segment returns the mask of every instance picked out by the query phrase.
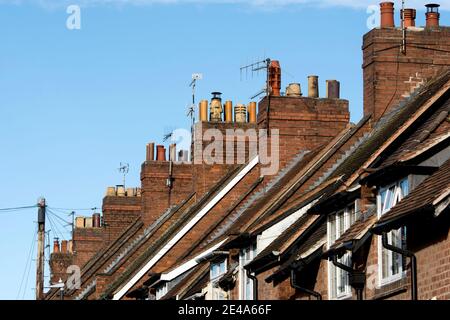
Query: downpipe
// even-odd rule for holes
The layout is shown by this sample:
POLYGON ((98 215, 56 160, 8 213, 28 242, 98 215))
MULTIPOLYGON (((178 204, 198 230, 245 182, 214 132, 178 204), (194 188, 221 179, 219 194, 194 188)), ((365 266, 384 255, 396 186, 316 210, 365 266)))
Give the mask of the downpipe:
POLYGON ((365 280, 365 276, 363 272, 358 272, 351 267, 348 266, 339 262, 337 256, 338 255, 334 255, 332 261, 335 266, 349 273, 350 281, 351 286, 356 289, 355 290, 357 295, 357 300, 363 300, 363 291, 365 280))
POLYGON ((302 287, 298 285, 296 279, 297 281, 295 270, 293 269, 291 269, 290 282, 291 287, 299 290, 303 292, 312 296, 316 297, 317 300, 322 300, 322 295, 318 292, 302 287))
POLYGON ((410 258, 411 260, 411 300, 418 300, 417 287, 417 259, 414 253, 408 250, 403 249, 389 244, 388 241, 388 237, 386 232, 382 232, 382 244, 385 249, 386 247, 386 249, 410 258))
POLYGON ((256 276, 251 274, 251 271, 246 269, 247 277, 252 280, 253 286, 253 300, 258 300, 258 280, 256 276))

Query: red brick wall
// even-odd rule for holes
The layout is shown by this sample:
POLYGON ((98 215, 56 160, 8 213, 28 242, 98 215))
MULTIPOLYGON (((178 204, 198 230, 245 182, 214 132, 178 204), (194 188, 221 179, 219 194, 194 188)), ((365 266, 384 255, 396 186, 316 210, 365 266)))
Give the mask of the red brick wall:
POLYGON ((156 220, 171 206, 175 206, 187 198, 187 196, 193 192, 192 175, 192 165, 186 164, 177 164, 173 165, 173 170, 172 174, 173 182, 173 186, 170 190, 166 183, 169 176, 169 161, 150 161, 143 164, 141 173, 142 191, 142 217, 146 225, 149 225, 156 220))
POLYGON ((430 80, 438 71, 450 66, 450 27, 442 27, 434 30, 407 31, 407 40, 406 55, 402 54, 399 47, 391 48, 402 43, 402 31, 398 29, 374 29, 365 35, 363 41, 364 105, 364 115, 374 114, 373 121, 379 119, 383 113, 388 111, 401 100, 403 95, 410 93, 412 89, 423 81, 430 80), (415 47, 419 46, 428 48, 428 50, 415 47))
MULTIPOLYGON (((349 113, 349 105, 347 100, 299 97, 271 97, 270 101, 269 124, 269 130, 278 129, 280 136, 280 168, 287 164, 296 155, 303 150, 312 150, 327 143, 332 139, 348 125, 350 116, 349 113)), ((267 116, 266 112, 268 99, 264 98, 259 105, 258 124, 261 129, 266 129, 267 124, 266 120, 267 116)))
POLYGON ((111 242, 118 238, 137 218, 141 216, 141 197, 134 196, 130 197, 106 196, 103 200, 103 220, 106 225, 105 228, 105 241, 111 242))
POLYGON ((74 248, 73 246, 74 254, 74 264, 75 264, 81 267, 95 255, 105 244, 105 237, 106 235, 103 228, 75 228, 73 238, 74 248))
POLYGON ((67 279, 68 275, 66 272, 68 267, 73 264, 73 254, 69 253, 52 253, 50 257, 50 263, 51 283, 57 283, 61 278, 64 283, 67 279))

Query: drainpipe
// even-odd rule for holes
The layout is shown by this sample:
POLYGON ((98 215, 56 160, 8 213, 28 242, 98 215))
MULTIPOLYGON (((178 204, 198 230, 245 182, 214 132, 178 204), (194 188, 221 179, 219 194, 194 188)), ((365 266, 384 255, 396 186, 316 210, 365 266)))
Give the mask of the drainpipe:
POLYGON ((317 300, 322 300, 322 295, 318 292, 302 287, 297 284, 296 279, 296 273, 294 269, 291 269, 290 283, 291 287, 299 290, 313 296, 317 298, 317 300))
POLYGON ((385 249, 386 247, 386 249, 410 258, 411 260, 411 300, 418 300, 417 293, 417 261, 416 257, 413 252, 394 246, 389 244, 388 241, 387 233, 383 231, 382 236, 382 244, 385 249))
POLYGON ((363 291, 365 280, 365 275, 363 272, 359 272, 353 269, 353 268, 339 262, 337 256, 338 255, 334 255, 332 261, 335 266, 349 273, 350 282, 351 286, 356 289, 355 290, 357 295, 357 300, 363 300, 363 291))
POLYGON ((256 276, 254 275, 252 275, 250 270, 246 270, 247 276, 247 277, 253 281, 253 300, 258 300, 258 280, 256 276))

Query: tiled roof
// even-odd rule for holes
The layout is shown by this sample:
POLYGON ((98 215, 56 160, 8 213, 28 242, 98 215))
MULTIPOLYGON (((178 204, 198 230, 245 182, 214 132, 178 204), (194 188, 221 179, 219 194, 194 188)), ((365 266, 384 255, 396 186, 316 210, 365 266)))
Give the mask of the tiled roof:
MULTIPOLYGON (((207 274, 207 280, 209 280, 209 262, 203 262, 198 265, 192 269, 187 272, 185 277, 171 289, 169 291, 162 299, 170 299, 178 295, 185 296, 188 291, 190 291, 191 287, 195 287, 201 279, 207 274)), ((206 283, 200 281, 203 285, 200 285, 199 292, 206 283)))
POLYGON ((187 210, 185 214, 173 224, 169 226, 167 230, 163 233, 159 239, 149 245, 145 252, 129 265, 121 275, 110 284, 102 295, 102 298, 107 297, 134 273, 146 261, 153 255, 156 253, 157 249, 163 246, 170 238, 172 234, 173 234, 189 221, 213 196, 219 192, 225 184, 240 172, 244 165, 241 166, 237 166, 235 169, 231 170, 207 193, 196 203, 187 210))
POLYGON ((367 213, 363 214, 361 218, 357 221, 338 239, 335 242, 330 248, 330 250, 337 250, 343 248, 344 245, 348 243, 353 243, 357 241, 362 239, 370 230, 370 229, 377 220, 376 208, 374 205, 367 213))
POLYGON ((393 221, 407 216, 413 213, 428 212, 434 212, 436 203, 434 202, 437 200, 443 200, 450 197, 450 160, 447 160, 436 172, 427 178, 407 196, 387 213, 381 217, 374 227, 376 229, 381 229, 390 222, 389 226, 387 228, 391 230, 398 226, 393 221))

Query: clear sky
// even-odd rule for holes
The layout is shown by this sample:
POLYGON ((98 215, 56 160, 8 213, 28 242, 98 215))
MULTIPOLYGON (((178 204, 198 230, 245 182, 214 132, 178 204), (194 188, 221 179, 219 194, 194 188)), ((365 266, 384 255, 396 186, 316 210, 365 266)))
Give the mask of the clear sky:
MULTIPOLYGON (((248 1, 188 1, 116 0, 72 1, 30 0, 16 1, 0 0, 0 180, 0 208, 34 205, 39 196, 45 196, 49 206, 61 208, 85 208, 100 207, 107 186, 121 184, 121 176, 117 169, 121 161, 131 164, 127 182, 128 186, 139 186, 140 167, 145 157, 145 144, 151 141, 160 143, 165 133, 178 128, 190 129, 186 111, 191 99, 190 81, 192 72, 202 72, 205 78, 198 83, 197 98, 210 98, 211 91, 222 91, 224 98, 245 104, 264 84, 264 76, 240 80, 239 66, 266 57, 280 60, 283 71, 283 87, 292 82, 300 82, 305 93, 307 75, 318 74, 323 97, 325 79, 341 80, 341 96, 350 100, 352 122, 357 122, 362 116, 362 90, 361 51, 362 35, 367 32, 367 6, 378 1, 291 0, 271 1, 260 0, 248 1), (66 29, 67 9, 68 4, 81 4, 81 30, 66 29)), ((34 298, 35 260, 27 266, 28 256, 35 231, 36 209, 28 209, 15 212, 0 212, 1 225, 0 240, 0 299, 34 298)), ((58 233, 54 227, 49 237, 65 232, 60 223, 58 233)), ((69 220, 67 209, 58 212, 60 218, 69 220)), ((424 14, 420 10, 417 24, 424 25, 424 14)), ((443 12, 442 23, 448 22, 447 11, 443 12)), ((76 211, 79 215, 89 214, 93 211, 76 211)), ((414 1, 421 7, 427 1, 414 1)), ((448 7, 449 1, 440 1, 448 7)))

